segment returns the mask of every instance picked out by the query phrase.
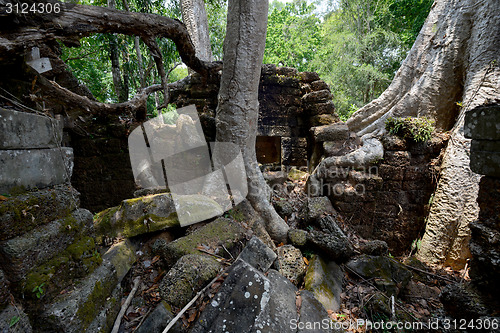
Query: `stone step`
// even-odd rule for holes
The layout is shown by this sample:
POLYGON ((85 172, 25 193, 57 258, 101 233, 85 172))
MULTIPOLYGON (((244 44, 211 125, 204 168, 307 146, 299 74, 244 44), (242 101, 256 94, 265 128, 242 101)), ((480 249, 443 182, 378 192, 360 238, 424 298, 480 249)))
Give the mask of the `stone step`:
POLYGON ((317 142, 334 141, 344 141, 349 139, 349 129, 345 123, 335 123, 335 124, 313 127, 310 130, 314 137, 317 142))
POLYGON ((64 148, 33 149, 23 150, 0 150, 0 193, 4 194, 8 193, 14 189, 24 188, 28 189, 49 187, 54 185, 68 183, 71 177, 73 166, 73 152, 72 148, 62 147, 64 148))
POLYGON ((0 241, 9 239, 30 231, 39 226, 63 217, 67 216, 79 206, 79 194, 73 187, 66 185, 56 185, 56 186, 38 191, 28 192, 18 195, 10 197, 4 201, 0 201, 0 241))
POLYGON ((82 209, 78 209, 66 217, 49 223, 20 236, 4 241, 0 243, 0 256, 2 260, 1 265, 5 272, 11 282, 17 282, 24 278, 30 270, 46 262, 65 249, 74 242, 78 235, 86 235, 93 232, 92 215, 88 210, 82 209))
POLYGON ((24 149, 55 148, 61 145, 63 126, 62 122, 56 119, 45 116, 25 112, 6 109, 0 107, 0 149, 24 149))
POLYGON ((72 291, 57 297, 50 303, 45 305, 42 311, 37 313, 34 323, 39 331, 46 332, 58 332, 73 333, 106 331, 106 327, 112 326, 116 314, 119 309, 121 292, 115 268, 111 262, 107 260, 103 260, 103 262, 94 272, 84 279, 79 282, 72 291))

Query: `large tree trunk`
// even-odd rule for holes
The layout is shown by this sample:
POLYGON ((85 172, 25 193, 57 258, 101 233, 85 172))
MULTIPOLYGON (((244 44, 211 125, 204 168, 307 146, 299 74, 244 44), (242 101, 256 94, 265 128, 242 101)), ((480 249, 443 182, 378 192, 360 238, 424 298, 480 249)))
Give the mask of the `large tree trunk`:
MULTIPOLYGON (((286 241, 288 226, 278 215, 269 201, 270 190, 263 177, 257 163, 255 148, 259 107, 258 96, 258 89, 265 43, 267 23, 268 0, 230 0, 228 6, 227 29, 226 38, 224 42, 224 57, 223 70, 216 114, 216 124, 217 128, 216 141, 234 143, 242 152, 248 184, 248 199, 252 206, 261 216, 264 220, 267 230, 272 238, 279 241, 286 241)), ((216 147, 225 147, 216 145, 214 153, 214 160, 221 162, 230 160, 234 153, 216 147)))
POLYGON ((199 59, 206 61, 212 61, 213 59, 209 35, 208 22, 204 0, 181 0, 180 2, 183 21, 188 31, 192 41, 195 47, 196 55, 199 59))
MULTIPOLYGON (((479 177, 469 169, 469 141, 463 137, 463 121, 465 112, 490 100, 499 99, 500 83, 499 55, 500 43, 500 2, 496 0, 436 0, 416 41, 391 84, 381 96, 356 112, 347 122, 348 127, 373 145, 375 138, 385 133, 385 120, 390 117, 425 116, 435 120, 438 130, 451 130, 451 137, 443 161, 441 174, 432 204, 420 250, 418 254, 421 259, 430 263, 454 263, 460 266, 468 254, 467 247, 469 235, 468 224, 476 218, 478 210, 476 200, 479 177)), ((351 164, 366 163, 367 154, 353 154, 351 164)), ((340 159, 326 158, 317 170, 340 163, 340 159)), ((313 181, 319 177, 315 174, 311 177, 313 181)), ((379 154, 373 154, 373 158, 377 158, 379 154)))

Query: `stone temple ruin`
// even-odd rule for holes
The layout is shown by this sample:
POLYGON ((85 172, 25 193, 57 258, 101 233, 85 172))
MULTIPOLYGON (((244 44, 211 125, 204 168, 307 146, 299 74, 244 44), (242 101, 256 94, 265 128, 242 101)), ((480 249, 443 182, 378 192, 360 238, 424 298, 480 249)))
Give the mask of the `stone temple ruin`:
MULTIPOLYGON (((135 249, 129 240, 121 241, 101 255, 97 246, 104 244, 111 224, 120 236, 127 238, 162 229, 177 227, 169 194, 156 195, 148 204, 132 198, 136 189, 128 155, 127 136, 138 123, 96 121, 87 128, 96 137, 63 130, 62 122, 48 117, 0 108, 0 193, 9 193, 9 199, 0 198, 0 314, 1 318, 19 317, 19 327, 57 328, 64 332, 96 331, 101 327, 109 327, 119 310, 119 300, 123 292, 121 283, 136 259, 135 249), (141 219, 148 208, 164 225, 151 218, 151 225, 141 223, 134 229, 130 225, 141 219), (18 300, 22 297, 28 313, 37 315, 28 319, 22 309, 9 304, 12 294, 18 300), (45 303, 36 302, 39 296, 44 297, 45 303), (93 213, 105 210, 99 214, 92 219, 93 213), (29 173, 21 172, 28 165, 29 173), (119 219, 128 214, 129 220, 119 219)), ((422 233, 439 172, 443 150, 448 140, 447 134, 437 134, 427 143, 411 143, 392 136, 382 137, 383 156, 364 165, 338 164, 332 172, 320 176, 320 187, 306 199, 310 215, 316 202, 326 201, 332 211, 337 210, 353 230, 363 238, 385 241, 393 255, 403 254, 422 233)), ((260 108, 257 144, 258 161, 271 170, 292 166, 312 171, 322 158, 335 157, 340 161, 361 146, 361 140, 338 119, 327 84, 314 73, 298 72, 294 69, 264 65, 262 71, 259 93, 260 108)), ((498 106, 484 106, 470 112, 466 135, 472 138, 471 169, 486 176, 481 181, 478 202, 481 208, 479 220, 472 224, 471 276, 485 296, 491 290, 498 272, 498 216, 498 191, 489 192, 498 188, 498 131, 490 125, 498 123, 498 106), (484 118, 487 122, 475 122, 474 116, 484 118)), ((207 141, 215 140, 215 112, 217 104, 218 78, 206 83, 195 75, 183 81, 183 85, 171 91, 170 102, 180 107, 196 104, 207 141)), ((252 256, 232 269, 252 272, 264 282, 268 279, 288 292, 291 300, 289 314, 296 314, 295 299, 297 289, 282 277, 255 271, 259 263, 250 263, 252 256)), ((227 231, 234 244, 246 237, 246 230, 228 231, 225 218, 219 218, 204 229, 221 227, 210 233, 219 236, 227 231)), ((296 229, 297 237, 305 240, 292 242, 296 247, 309 242, 322 243, 322 233, 296 229)), ((165 257, 174 256, 171 265, 187 253, 175 253, 172 243, 160 242, 154 244, 165 257)), ((451 286, 442 303, 453 310, 457 294, 451 286)), ((333 218, 319 209, 312 219, 322 226, 333 218)), ((203 314, 205 319, 217 316, 216 309, 203 314)), ((234 276, 233 285, 225 286, 227 294, 239 283, 234 276)), ((318 302, 306 292, 303 301, 318 302)), ((336 265, 337 278, 341 281, 343 273, 336 265)), ((196 239, 196 231, 181 238, 196 239)), ((300 250, 296 261, 304 266, 300 250)), ((351 247, 341 253, 354 255, 351 247)), ((278 306, 279 300, 271 299, 270 305, 278 306)), ((268 264, 262 271, 267 271, 275 257, 268 264)), ((206 327, 199 324, 200 333, 206 327)), ((287 250, 286 245, 276 252, 287 250)))

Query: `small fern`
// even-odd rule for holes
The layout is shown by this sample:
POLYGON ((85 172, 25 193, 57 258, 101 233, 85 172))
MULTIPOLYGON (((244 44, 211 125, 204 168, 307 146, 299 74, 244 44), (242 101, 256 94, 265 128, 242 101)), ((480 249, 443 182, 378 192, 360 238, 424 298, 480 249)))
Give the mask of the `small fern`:
POLYGON ((396 118, 391 117, 386 120, 385 125, 386 130, 391 134, 398 136, 404 139, 408 139, 412 140, 416 142, 423 142, 427 141, 432 138, 432 133, 434 130, 433 121, 425 117, 415 118, 416 117, 396 118))

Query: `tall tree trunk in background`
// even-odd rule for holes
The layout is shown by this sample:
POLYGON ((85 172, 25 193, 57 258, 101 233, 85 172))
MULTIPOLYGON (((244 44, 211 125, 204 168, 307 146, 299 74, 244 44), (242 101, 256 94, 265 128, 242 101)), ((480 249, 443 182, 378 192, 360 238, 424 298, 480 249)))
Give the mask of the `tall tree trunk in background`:
MULTIPOLYGON (((258 96, 258 88, 259 84, 266 37, 268 6, 268 0, 229 0, 228 6, 227 31, 224 43, 224 56, 223 69, 216 113, 216 123, 217 129, 216 142, 233 142, 242 152, 248 184, 248 201, 264 220, 266 228, 272 238, 281 241, 286 241, 288 226, 278 215, 269 201, 270 190, 263 177, 257 162, 255 148, 259 107, 258 96)), ((231 153, 224 149, 215 148, 214 154, 214 161, 229 161, 231 153)))
MULTIPOLYGON (((464 113, 477 106, 500 98, 500 15, 500 0, 436 0, 428 17, 416 41, 391 84, 381 96, 357 111, 347 122, 350 129, 366 137, 377 137, 385 133, 385 120, 390 117, 425 116, 435 120, 437 128, 441 130, 451 130, 451 138, 446 149, 439 180, 428 218, 425 233, 417 256, 425 262, 436 264, 450 263, 456 267, 463 265, 468 254, 469 222, 476 219, 478 211, 476 200, 478 188, 479 175, 474 174, 469 167, 469 153, 470 141, 463 137, 464 113)), ((330 157, 321 162, 328 166, 335 165, 335 161, 330 157)))
POLYGON ((213 57, 211 49, 208 26, 208 22, 204 0, 181 0, 180 2, 183 21, 188 31, 195 48, 197 57, 202 60, 207 61, 212 61, 213 57))
MULTIPOLYGON (((140 87, 141 89, 146 87, 145 73, 142 58, 142 53, 140 47, 140 37, 135 35, 134 40, 134 46, 136 53, 137 58, 139 75, 140 81, 140 87)), ((123 0, 123 4, 126 11, 130 11, 128 0, 123 0)))
MULTIPOLYGON (((118 40, 116 35, 110 33, 109 38, 109 52, 111 63, 114 90, 119 102, 124 102, 128 100, 128 90, 125 95, 125 86, 122 80, 120 66, 118 44, 118 40)), ((107 0, 107 5, 109 8, 116 9, 116 5, 115 0, 107 0)))

